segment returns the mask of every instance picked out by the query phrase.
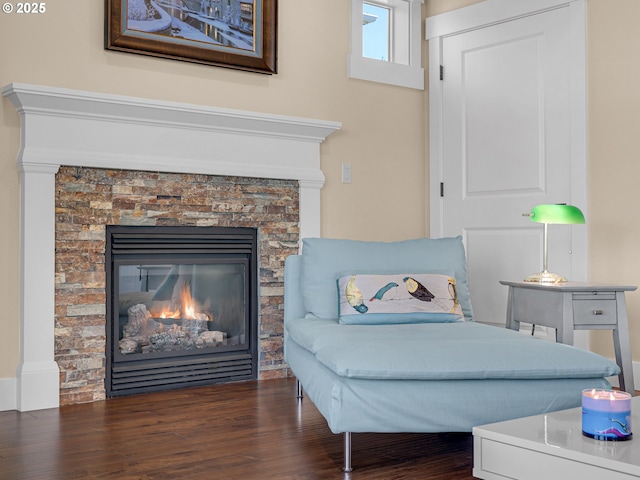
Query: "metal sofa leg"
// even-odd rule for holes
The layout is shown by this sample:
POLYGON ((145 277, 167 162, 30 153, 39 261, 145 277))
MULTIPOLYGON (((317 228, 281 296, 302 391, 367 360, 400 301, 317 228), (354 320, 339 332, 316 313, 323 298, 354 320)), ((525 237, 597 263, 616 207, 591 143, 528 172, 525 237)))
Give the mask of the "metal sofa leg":
POLYGON ((299 380, 296 380, 297 390, 296 398, 301 399, 303 398, 303 389, 301 384, 299 380))
MULTIPOLYGON (((344 465, 343 470, 346 472, 352 472, 351 457, 351 432, 344 432, 343 436, 344 444, 344 465)), ((303 389, 301 384, 299 380, 296 380, 297 393, 296 396, 297 399, 302 400, 303 396, 303 389)))
POLYGON ((346 472, 352 472, 351 457, 351 432, 344 432, 344 466, 343 470, 346 472))

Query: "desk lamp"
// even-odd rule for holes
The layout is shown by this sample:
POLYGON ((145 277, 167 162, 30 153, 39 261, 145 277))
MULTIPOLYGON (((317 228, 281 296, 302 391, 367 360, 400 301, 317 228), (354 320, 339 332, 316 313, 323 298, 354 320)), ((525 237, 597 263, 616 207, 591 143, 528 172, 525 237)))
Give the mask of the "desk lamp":
POLYGON ((548 284, 552 284, 566 282, 567 280, 558 274, 548 272, 548 224, 584 224, 585 220, 584 216, 580 209, 574 206, 563 204, 541 204, 534 207, 529 214, 531 221, 544 224, 543 251, 543 271, 525 278, 524 282, 531 282, 548 284))

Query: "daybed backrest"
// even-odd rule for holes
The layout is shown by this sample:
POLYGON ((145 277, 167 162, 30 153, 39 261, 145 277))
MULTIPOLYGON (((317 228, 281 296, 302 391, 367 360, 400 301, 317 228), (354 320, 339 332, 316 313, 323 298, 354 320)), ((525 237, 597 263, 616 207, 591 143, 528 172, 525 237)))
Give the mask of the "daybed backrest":
POLYGON ((285 266, 285 319, 304 316, 307 312, 322 318, 338 318, 338 291, 336 281, 341 276, 353 274, 385 274, 438 273, 453 276, 456 281, 457 296, 466 319, 471 320, 473 315, 470 301, 466 269, 466 259, 461 237, 433 239, 424 238, 397 242, 374 242, 321 238, 313 238, 303 239, 302 255, 287 258, 289 275, 285 266), (299 285, 293 285, 288 282, 299 282, 299 285))
POLYGON ((284 282, 284 319, 285 323, 291 320, 305 317, 308 312, 305 310, 302 289, 302 259, 301 255, 290 255, 285 259, 284 282))

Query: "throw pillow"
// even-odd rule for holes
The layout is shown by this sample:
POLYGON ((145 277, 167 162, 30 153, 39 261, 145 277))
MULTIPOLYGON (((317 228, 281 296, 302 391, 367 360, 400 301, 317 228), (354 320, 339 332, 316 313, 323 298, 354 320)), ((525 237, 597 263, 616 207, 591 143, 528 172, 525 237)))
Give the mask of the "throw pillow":
POLYGON ((348 324, 422 323, 429 322, 455 322, 463 320, 462 310, 457 297, 455 278, 451 275, 413 273, 411 274, 349 274, 338 279, 339 302, 339 323, 348 324))

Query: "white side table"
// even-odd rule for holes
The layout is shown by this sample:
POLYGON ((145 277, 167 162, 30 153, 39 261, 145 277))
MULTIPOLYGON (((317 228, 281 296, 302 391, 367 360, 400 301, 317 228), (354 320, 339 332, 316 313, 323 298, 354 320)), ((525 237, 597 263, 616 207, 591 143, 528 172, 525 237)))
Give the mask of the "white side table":
POLYGON ((556 284, 542 284, 526 282, 499 281, 509 287, 506 327, 518 331, 520 322, 556 328, 556 341, 567 344, 573 345, 574 330, 612 330, 616 361, 621 370, 619 377, 620 388, 634 395, 633 370, 625 296, 625 291, 635 291, 637 287, 593 283, 571 282, 556 284))
MULTIPOLYGON (((581 407, 516 419, 473 428, 474 445, 473 452, 474 459, 473 476, 482 479, 493 480, 568 479, 595 480, 632 480, 640 478, 640 443, 637 438, 627 441, 616 442, 595 440, 582 435, 581 416, 581 407)), ((636 429, 634 437, 638 434, 636 425, 640 425, 640 397, 633 397, 631 427, 636 429)))

